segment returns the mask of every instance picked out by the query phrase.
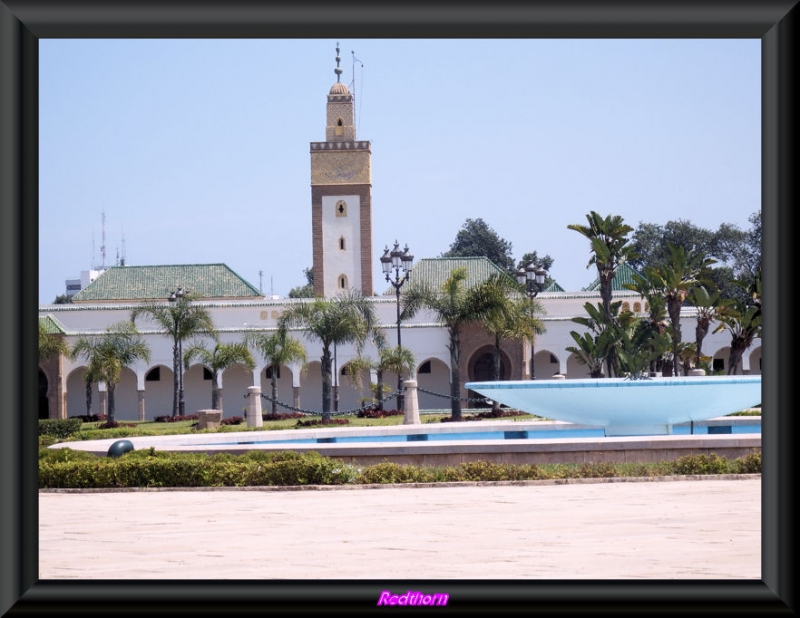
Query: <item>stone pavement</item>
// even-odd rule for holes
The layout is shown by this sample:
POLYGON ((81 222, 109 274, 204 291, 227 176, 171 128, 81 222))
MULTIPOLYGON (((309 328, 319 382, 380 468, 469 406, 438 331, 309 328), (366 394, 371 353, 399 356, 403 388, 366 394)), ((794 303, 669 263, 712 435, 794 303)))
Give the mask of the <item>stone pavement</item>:
POLYGON ((325 488, 224 488, 211 490, 39 491, 39 571, 41 579, 214 579, 616 579, 761 579, 761 475, 739 477, 671 478, 654 481, 585 481, 433 486, 380 486, 325 488))

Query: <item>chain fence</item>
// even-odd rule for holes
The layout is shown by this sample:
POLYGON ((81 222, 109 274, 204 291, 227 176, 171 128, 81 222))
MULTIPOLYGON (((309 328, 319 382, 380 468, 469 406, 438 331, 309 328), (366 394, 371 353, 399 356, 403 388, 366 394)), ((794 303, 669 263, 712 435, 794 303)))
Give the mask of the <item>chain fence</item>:
MULTIPOLYGON (((322 412, 315 410, 310 410, 299 408, 261 393, 261 398, 270 404, 270 408, 273 403, 289 411, 309 416, 319 416, 322 412)), ((491 400, 484 397, 476 398, 455 398, 448 394, 443 394, 418 387, 418 391, 448 400, 449 403, 455 399, 462 402, 490 404, 491 400)), ((376 408, 377 402, 373 402, 358 408, 335 412, 331 412, 331 416, 344 416, 357 414, 360 412, 376 408)), ((386 395, 383 400, 385 402, 400 395, 404 391, 398 390, 386 395)), ((242 396, 247 399, 250 394, 246 394, 242 396)))

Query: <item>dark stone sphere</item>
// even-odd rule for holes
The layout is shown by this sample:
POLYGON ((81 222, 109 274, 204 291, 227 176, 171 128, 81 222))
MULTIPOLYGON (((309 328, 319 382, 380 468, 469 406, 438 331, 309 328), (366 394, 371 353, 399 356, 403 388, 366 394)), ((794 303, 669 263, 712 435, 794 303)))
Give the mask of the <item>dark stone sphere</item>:
POLYGON ((134 446, 130 440, 118 440, 113 443, 109 448, 107 454, 108 457, 118 457, 126 453, 134 450, 134 446))

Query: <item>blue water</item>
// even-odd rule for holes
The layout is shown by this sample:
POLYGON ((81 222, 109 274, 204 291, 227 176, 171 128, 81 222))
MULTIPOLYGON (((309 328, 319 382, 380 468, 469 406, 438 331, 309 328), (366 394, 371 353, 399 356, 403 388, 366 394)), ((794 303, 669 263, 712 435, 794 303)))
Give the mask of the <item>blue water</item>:
MULTIPOLYGON (((500 431, 445 433, 402 434, 378 436, 351 436, 273 440, 244 441, 236 442, 237 445, 275 444, 349 443, 388 442, 440 441, 471 440, 536 439, 583 438, 606 437, 603 428, 594 429, 558 429, 534 431, 529 430, 515 431, 500 431)), ((688 435, 693 432, 695 435, 722 434, 761 433, 761 425, 748 425, 696 426, 692 429, 690 425, 673 426, 673 435, 688 435)))

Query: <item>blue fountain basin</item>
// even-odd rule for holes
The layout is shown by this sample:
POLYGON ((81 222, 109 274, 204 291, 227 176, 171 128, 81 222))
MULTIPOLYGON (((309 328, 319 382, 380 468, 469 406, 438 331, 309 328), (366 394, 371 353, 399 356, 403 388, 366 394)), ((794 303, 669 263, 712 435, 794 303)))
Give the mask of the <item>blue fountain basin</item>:
POLYGON ((704 420, 732 413, 761 404, 761 376, 702 376, 641 379, 611 378, 592 379, 467 382, 466 388, 509 407, 539 416, 574 423, 604 427, 606 435, 628 435, 671 434, 675 424, 704 420))

